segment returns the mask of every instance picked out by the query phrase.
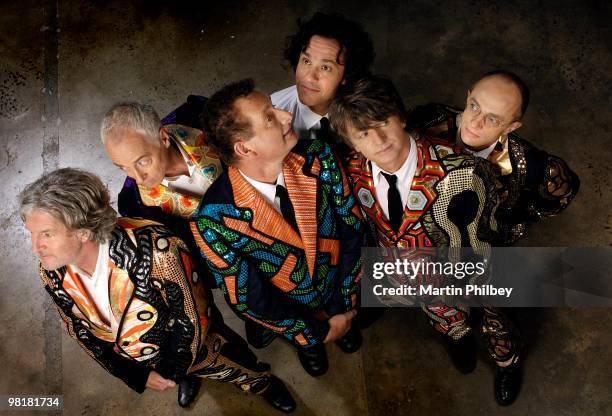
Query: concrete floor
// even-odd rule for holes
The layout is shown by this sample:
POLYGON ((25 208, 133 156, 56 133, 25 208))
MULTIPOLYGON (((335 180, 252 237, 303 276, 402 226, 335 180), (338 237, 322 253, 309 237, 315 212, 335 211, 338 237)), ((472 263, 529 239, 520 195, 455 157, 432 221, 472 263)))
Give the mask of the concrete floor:
MULTIPOLYGON (((229 2, 191 6, 185 2, 143 1, 22 0, 0 4, 0 190, 4 197, 0 202, 0 292, 1 364, 0 394, 64 394, 66 415, 120 415, 144 410, 155 415, 182 414, 175 402, 176 392, 135 394, 96 365, 60 328, 56 313, 41 288, 27 234, 16 211, 15 194, 44 172, 63 166, 85 167, 99 173, 116 196, 124 177, 106 158, 98 139, 98 124, 105 110, 118 100, 140 100, 153 104, 164 115, 191 93, 208 95, 224 83, 252 75, 262 90, 271 92, 291 84, 293 75, 282 65, 283 38, 293 31, 296 18, 318 11, 337 11, 361 22, 372 35, 377 52, 376 71, 392 76, 409 106, 431 101, 462 105, 468 84, 479 74, 501 66, 522 74, 532 89, 532 103, 520 132, 551 152, 562 156, 582 178, 582 188, 573 205, 562 215, 534 227, 523 244, 537 246, 612 246, 612 221, 610 124, 611 12, 609 2, 498 2, 475 0, 468 2, 397 1, 374 4, 366 1, 314 2, 229 2)), ((298 415, 419 415, 433 413, 456 415, 488 414, 593 415, 611 414, 612 315, 608 309, 523 309, 517 315, 530 344, 526 359, 524 388, 517 402, 510 408, 500 409, 493 400, 493 372, 483 359, 473 375, 459 376, 422 316, 416 311, 395 309, 365 333, 364 347, 358 354, 344 355, 334 346, 329 347, 331 370, 316 381, 302 371, 291 347, 279 341, 259 353, 290 386, 299 403, 298 415)), ((241 394, 230 386, 207 381, 192 414, 223 415, 260 415, 273 413, 260 398, 241 394)), ((239 321, 225 310, 229 323, 239 329, 239 321)))

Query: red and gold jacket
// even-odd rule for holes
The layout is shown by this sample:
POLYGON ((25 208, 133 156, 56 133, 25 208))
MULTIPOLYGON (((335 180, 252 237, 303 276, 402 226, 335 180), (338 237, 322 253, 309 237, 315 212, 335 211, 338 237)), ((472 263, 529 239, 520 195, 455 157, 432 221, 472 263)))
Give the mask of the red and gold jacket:
POLYGON ((417 166, 399 230, 395 232, 383 215, 382 209, 377 199, 372 174, 371 163, 359 153, 353 153, 347 160, 347 174, 351 181, 355 195, 379 245, 386 247, 413 248, 438 246, 453 247, 471 247, 477 251, 488 250, 497 237, 497 226, 494 213, 498 204, 497 185, 492 171, 488 162, 468 155, 457 155, 456 150, 443 141, 430 138, 416 138, 417 166))

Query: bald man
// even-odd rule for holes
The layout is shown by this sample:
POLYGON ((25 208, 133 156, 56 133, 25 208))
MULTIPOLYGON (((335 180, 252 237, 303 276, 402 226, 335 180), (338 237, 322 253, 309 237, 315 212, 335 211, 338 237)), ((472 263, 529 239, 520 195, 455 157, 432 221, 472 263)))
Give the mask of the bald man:
MULTIPOLYGON (((495 167, 503 186, 500 192, 502 202, 496 213, 501 238, 500 245, 509 246, 525 235, 528 225, 548 216, 558 214, 567 207, 578 191, 580 182, 578 177, 562 159, 539 149, 515 133, 522 125, 522 120, 529 102, 529 88, 515 73, 503 70, 495 70, 484 75, 468 89, 466 105, 463 111, 441 104, 430 104, 415 108, 407 117, 407 125, 421 134, 446 139, 459 145, 467 152, 489 160, 495 167)), ((521 382, 520 358, 523 342, 515 326, 502 311, 496 308, 486 307, 483 311, 481 331, 485 336, 489 352, 498 368, 495 381, 496 398, 501 405, 512 404, 519 393, 521 382)))
POLYGON ((500 224, 503 237, 502 245, 510 245, 526 234, 528 225, 545 217, 558 214, 567 207, 578 191, 580 182, 578 177, 562 159, 539 149, 515 133, 522 125, 522 120, 529 102, 529 90, 525 83, 514 73, 502 69, 486 73, 468 90, 465 108, 462 112, 452 107, 440 104, 430 104, 416 108, 408 115, 408 125, 422 133, 455 141, 464 147, 465 151, 487 159, 495 165, 504 186, 503 195, 505 201, 498 211, 497 218, 500 224))

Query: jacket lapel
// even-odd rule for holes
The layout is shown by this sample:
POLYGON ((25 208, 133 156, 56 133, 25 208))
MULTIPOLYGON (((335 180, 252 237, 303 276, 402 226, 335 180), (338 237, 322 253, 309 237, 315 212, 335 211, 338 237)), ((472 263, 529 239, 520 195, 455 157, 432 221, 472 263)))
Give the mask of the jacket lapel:
POLYGON ((374 184, 371 166, 371 162, 361 155, 358 156, 361 163, 360 172, 357 179, 361 185, 357 195, 363 209, 368 216, 377 224, 377 228, 381 229, 388 236, 394 236, 395 234, 390 224, 384 217, 383 211, 379 201, 380 196, 377 195, 374 184))
POLYGON ((304 175, 303 170, 305 159, 300 155, 290 152, 283 165, 283 172, 289 196, 293 206, 297 223, 307 260, 310 276, 314 276, 317 254, 317 238, 318 234, 317 217, 317 178, 320 168, 318 160, 315 160, 311 169, 314 176, 304 175))
POLYGON ((126 270, 120 269, 109 260, 109 268, 110 272, 109 283, 109 295, 112 314, 113 314, 117 322, 120 322, 128 305, 134 289, 134 286, 126 270))
MULTIPOLYGON (((417 165, 413 179, 410 185, 410 191, 408 195, 408 199, 403 213, 402 224, 400 227, 400 234, 404 233, 407 229, 415 224, 427 210, 434 201, 437 194, 434 187, 439 179, 437 176, 432 177, 429 170, 432 168, 432 162, 427 153, 428 150, 422 141, 416 140, 417 165)), ((439 173, 442 177, 445 173, 441 171, 439 173)))
POLYGON ((77 316, 83 319, 90 326, 90 330, 98 337, 107 341, 114 341, 112 330, 110 324, 105 323, 99 314, 95 305, 81 282, 81 277, 69 266, 67 266, 62 285, 64 289, 74 302, 73 311, 77 316))
POLYGON ((252 212, 252 218, 250 222, 228 217, 224 217, 224 222, 228 227, 257 240, 265 242, 267 244, 271 244, 276 240, 299 248, 303 248, 302 239, 285 220, 282 215, 275 210, 264 198, 242 175, 235 167, 228 167, 228 175, 233 191, 233 195, 236 206, 242 209, 247 209, 252 212))
POLYGON ((209 186, 219 176, 222 171, 222 166, 218 154, 209 147, 206 142, 204 133, 200 130, 180 125, 168 125, 164 127, 175 139, 192 161, 198 166, 205 177, 210 181, 209 186))

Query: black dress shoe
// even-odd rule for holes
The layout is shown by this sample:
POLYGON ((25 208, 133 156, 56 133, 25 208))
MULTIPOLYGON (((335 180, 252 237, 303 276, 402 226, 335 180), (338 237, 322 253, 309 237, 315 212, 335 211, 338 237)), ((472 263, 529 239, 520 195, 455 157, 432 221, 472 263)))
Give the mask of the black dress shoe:
POLYGON ((300 362, 307 373, 314 377, 320 376, 326 373, 328 369, 328 361, 324 343, 313 346, 298 348, 298 355, 300 362))
POLYGON ((362 344, 362 335, 360 330, 356 326, 352 326, 348 332, 341 338, 335 341, 335 342, 343 352, 348 353, 353 353, 359 350, 362 344))
POLYGON ((200 388, 201 384, 201 378, 193 376, 187 376, 178 382, 178 402, 179 406, 184 407, 188 407, 196 398, 200 388))
POLYGON ((272 375, 270 379, 270 384, 262 394, 265 399, 272 407, 285 413, 290 413, 294 411, 296 407, 296 403, 284 383, 278 378, 272 375))
POLYGON ((522 371, 519 365, 513 365, 512 368, 498 368, 495 377, 495 395, 498 403, 503 406, 507 406, 513 403, 518 396, 522 382, 522 371))
POLYGON ((447 341, 446 340, 447 351, 452 362, 459 371, 463 374, 469 374, 475 370, 477 358, 477 346, 475 338, 471 331, 470 332, 458 340, 446 337, 447 341))

